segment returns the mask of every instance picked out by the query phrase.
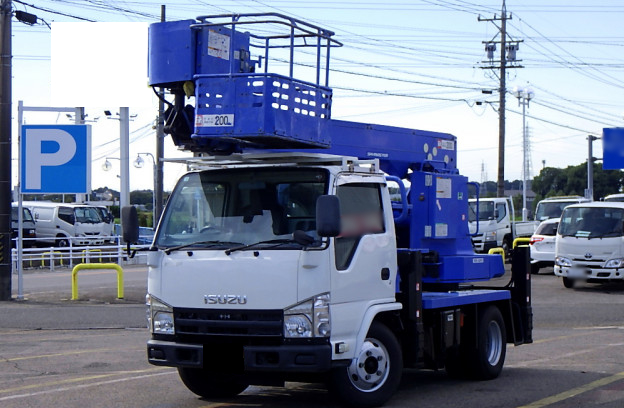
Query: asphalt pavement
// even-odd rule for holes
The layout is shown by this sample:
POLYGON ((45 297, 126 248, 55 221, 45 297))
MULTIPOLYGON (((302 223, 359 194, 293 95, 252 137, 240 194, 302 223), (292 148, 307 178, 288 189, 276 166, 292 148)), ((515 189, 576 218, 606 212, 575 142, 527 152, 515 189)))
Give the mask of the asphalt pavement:
POLYGON ((68 268, 42 269, 25 270, 23 274, 23 290, 20 298, 18 288, 18 278, 15 272, 12 281, 12 301, 0 302, 0 327, 6 328, 35 330, 60 329, 99 329, 122 328, 146 328, 145 296, 147 289, 147 265, 128 265, 122 267, 123 275, 123 298, 118 298, 118 279, 117 271, 108 269, 79 271, 77 277, 78 299, 72 301, 72 270, 68 268))

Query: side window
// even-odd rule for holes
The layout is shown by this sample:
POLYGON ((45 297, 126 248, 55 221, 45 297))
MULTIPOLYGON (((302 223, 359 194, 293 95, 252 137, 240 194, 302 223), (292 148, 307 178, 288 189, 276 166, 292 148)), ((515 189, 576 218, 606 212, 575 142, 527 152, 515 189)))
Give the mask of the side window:
POLYGON ((58 218, 64 221, 73 225, 75 222, 74 212, 72 208, 66 207, 59 207, 58 212, 58 218))
POLYGON ((345 270, 349 265, 362 236, 369 234, 381 233, 385 232, 385 226, 383 220, 383 210, 381 201, 380 188, 378 184, 368 183, 360 184, 347 184, 339 186, 337 190, 337 195, 340 199, 341 221, 341 231, 340 236, 335 239, 335 248, 336 268, 339 270, 345 270))
POLYGON ((504 203, 499 203, 496 205, 497 211, 497 222, 499 222, 503 219, 504 219, 507 214, 506 211, 506 207, 504 203))

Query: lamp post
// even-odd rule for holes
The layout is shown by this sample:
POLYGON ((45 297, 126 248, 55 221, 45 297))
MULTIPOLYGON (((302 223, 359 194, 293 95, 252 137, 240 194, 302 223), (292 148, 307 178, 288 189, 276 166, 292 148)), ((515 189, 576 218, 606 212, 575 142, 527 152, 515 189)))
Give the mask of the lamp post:
POLYGON ((153 181, 152 202, 152 228, 155 229, 157 221, 156 219, 155 194, 156 187, 157 183, 156 180, 157 168, 156 161, 154 157, 151 153, 137 153, 137 157, 133 162, 134 168, 142 168, 144 164, 144 161, 141 155, 148 156, 150 157, 153 163, 153 181))
POLYGON ((532 89, 528 87, 519 87, 515 86, 512 93, 517 97, 519 103, 522 107, 523 127, 523 160, 522 175, 523 197, 522 220, 527 222, 527 217, 528 211, 526 203, 526 186, 529 169, 527 157, 528 138, 526 126, 526 109, 529 105, 530 100, 534 97, 534 93, 532 89))
MULTIPOLYGON (((121 160, 120 158, 112 157, 107 157, 106 156, 105 161, 102 165, 102 170, 107 172, 111 170, 112 168, 112 163, 109 161, 112 160, 117 160, 121 162, 121 160)), ((113 203, 115 203, 115 199, 113 195, 113 203)), ((120 203, 120 210, 121 208, 121 201, 120 203)), ((116 177, 120 177, 119 175, 116 177)))

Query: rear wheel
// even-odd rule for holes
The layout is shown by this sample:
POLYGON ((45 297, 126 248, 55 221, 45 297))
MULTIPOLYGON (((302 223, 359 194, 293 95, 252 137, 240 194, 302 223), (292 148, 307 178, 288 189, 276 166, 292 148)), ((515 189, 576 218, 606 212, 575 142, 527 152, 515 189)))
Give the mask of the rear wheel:
POLYGON ((506 333, 505 324, 500 310, 495 306, 488 306, 479 313, 479 318, 476 327, 477 331, 476 342, 476 347, 471 356, 470 373, 473 378, 479 380, 488 380, 498 377, 502 370, 506 355, 506 333))
POLYGON ((374 322, 371 326, 361 349, 348 367, 342 367, 334 369, 331 374, 330 389, 341 401, 347 405, 357 407, 377 407, 389 400, 399 386, 402 373, 402 352, 398 341, 390 329, 378 322, 374 322))
POLYGON ((225 374, 204 368, 189 368, 179 367, 178 372, 182 381, 187 388, 194 393, 204 398, 223 398, 236 396, 245 390, 249 385, 243 381, 242 376, 233 374, 225 374))

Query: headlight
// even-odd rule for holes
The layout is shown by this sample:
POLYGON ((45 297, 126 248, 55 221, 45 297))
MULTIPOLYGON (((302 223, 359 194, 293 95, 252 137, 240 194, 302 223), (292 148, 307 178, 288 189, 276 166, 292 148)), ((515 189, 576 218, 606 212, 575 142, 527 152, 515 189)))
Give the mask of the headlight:
POLYGON ((484 233, 484 240, 487 241, 496 241, 497 237, 496 231, 491 231, 493 232, 488 232, 484 233))
POLYGON ((624 267, 624 259, 622 258, 615 258, 617 259, 612 259, 607 261, 604 266, 604 268, 620 268, 624 267))
POLYGON ((148 294, 146 297, 146 304, 148 308, 147 312, 148 326, 152 334, 164 334, 171 335, 175 334, 173 314, 172 307, 152 296, 148 294))
POLYGON ((290 338, 330 337, 330 327, 329 306, 330 298, 329 294, 322 294, 284 310, 284 337, 290 338))
POLYGON ((569 259, 565 257, 556 257, 555 260, 555 264, 561 267, 571 267, 572 263, 571 263, 570 259, 569 259))

